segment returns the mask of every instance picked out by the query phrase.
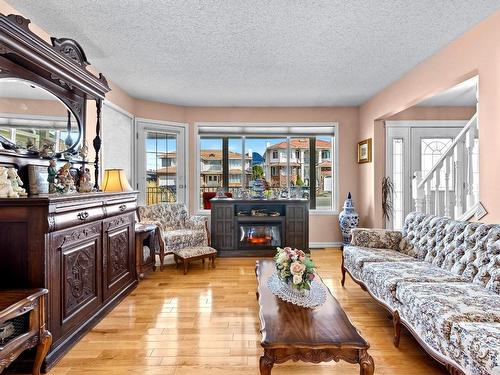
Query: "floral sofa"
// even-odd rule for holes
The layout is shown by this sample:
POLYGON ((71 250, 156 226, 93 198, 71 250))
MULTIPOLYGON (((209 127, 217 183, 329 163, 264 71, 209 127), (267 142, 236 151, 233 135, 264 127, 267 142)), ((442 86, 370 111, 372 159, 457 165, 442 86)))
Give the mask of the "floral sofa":
MULTIPOLYGON (((160 245, 164 247, 164 252, 178 254, 182 249, 191 248, 196 249, 209 246, 208 227, 208 222, 206 217, 202 216, 190 216, 184 204, 173 204, 161 203, 147 206, 139 206, 137 209, 138 218, 141 224, 155 224, 159 227, 162 241, 160 245)), ((163 265, 163 258, 160 263, 163 265)))
POLYGON ((346 272, 377 301, 392 313, 395 331, 394 342, 398 347, 401 324, 405 325, 428 352, 447 367, 451 374, 485 375, 490 374, 500 375, 500 225, 495 225, 465 222, 419 213, 412 213, 407 216, 402 232, 376 229, 353 229, 351 244, 343 248, 342 281, 344 286, 346 272))

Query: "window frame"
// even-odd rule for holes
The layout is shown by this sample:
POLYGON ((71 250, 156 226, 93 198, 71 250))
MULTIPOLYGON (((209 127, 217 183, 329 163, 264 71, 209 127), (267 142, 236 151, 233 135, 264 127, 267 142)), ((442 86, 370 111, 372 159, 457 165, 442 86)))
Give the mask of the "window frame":
MULTIPOLYGON (((194 195, 197 203, 195 208, 197 213, 203 215, 210 215, 210 210, 203 209, 200 203, 199 195, 200 189, 200 180, 199 178, 201 170, 200 161, 200 142, 202 138, 218 138, 223 140, 222 145, 224 155, 224 147, 228 153, 227 140, 236 136, 223 132, 219 133, 215 132, 207 134, 200 134, 199 127, 231 128, 237 126, 248 126, 260 128, 265 128, 272 127, 300 129, 310 126, 315 127, 328 127, 333 128, 332 140, 332 147, 330 151, 332 163, 332 174, 333 184, 331 204, 331 208, 322 210, 321 209, 311 208, 308 213, 312 216, 330 216, 339 214, 339 137, 339 127, 337 122, 311 123, 246 123, 224 122, 195 122, 193 127, 195 138, 195 162, 196 166, 195 171, 196 174, 194 195)), ((275 133, 269 133, 268 135, 247 133, 240 135, 242 142, 242 158, 244 158, 245 146, 245 138, 258 137, 279 137, 288 139, 300 137, 307 138, 328 136, 323 134, 306 133, 308 135, 294 134, 286 134, 284 138, 283 134, 275 133)), ((289 161, 291 158, 290 152, 285 155, 289 161)), ((224 186, 224 180, 221 185, 224 186)))

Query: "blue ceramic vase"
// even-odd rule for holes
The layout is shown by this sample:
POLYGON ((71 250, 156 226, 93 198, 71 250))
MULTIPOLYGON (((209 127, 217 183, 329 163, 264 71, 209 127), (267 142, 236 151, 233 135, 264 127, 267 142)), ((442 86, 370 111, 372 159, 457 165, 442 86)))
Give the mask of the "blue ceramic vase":
POLYGON ((352 203, 351 193, 349 192, 347 198, 344 203, 343 210, 339 215, 339 220, 341 232, 343 237, 343 242, 342 240, 344 246, 350 244, 351 233, 350 235, 351 229, 356 228, 359 222, 359 217, 358 213, 354 210, 353 201, 352 203))

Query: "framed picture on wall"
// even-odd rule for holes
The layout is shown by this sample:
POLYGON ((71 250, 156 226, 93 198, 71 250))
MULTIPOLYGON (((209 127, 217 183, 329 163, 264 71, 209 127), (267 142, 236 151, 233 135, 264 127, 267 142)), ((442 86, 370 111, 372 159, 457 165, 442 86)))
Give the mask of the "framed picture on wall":
POLYGON ((358 143, 358 163, 368 163, 372 161, 372 140, 373 139, 369 138, 358 143))

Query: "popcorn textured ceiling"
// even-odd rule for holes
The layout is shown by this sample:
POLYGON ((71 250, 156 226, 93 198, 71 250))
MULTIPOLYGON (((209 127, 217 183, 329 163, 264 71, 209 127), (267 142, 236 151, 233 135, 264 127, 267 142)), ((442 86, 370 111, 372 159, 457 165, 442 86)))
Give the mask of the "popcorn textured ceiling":
POLYGON ((230 1, 212 0, 148 0, 6 0, 15 8, 54 36, 74 38, 82 45, 90 62, 133 97, 182 105, 219 106, 310 106, 359 105, 482 20, 500 8, 500 0, 356 0, 234 0, 230 1))

